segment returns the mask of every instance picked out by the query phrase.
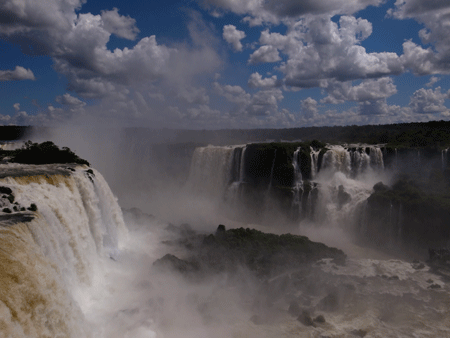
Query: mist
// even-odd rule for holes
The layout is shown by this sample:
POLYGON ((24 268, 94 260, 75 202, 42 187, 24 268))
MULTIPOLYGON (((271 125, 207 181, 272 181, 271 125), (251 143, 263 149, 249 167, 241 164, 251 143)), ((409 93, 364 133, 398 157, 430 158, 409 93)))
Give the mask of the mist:
MULTIPOLYGON (((367 201, 374 192, 374 186, 380 182, 390 188, 398 179, 399 167, 411 170, 411 163, 417 163, 417 157, 407 155, 379 165, 368 155, 358 171, 341 166, 349 151, 336 146, 334 152, 324 157, 321 170, 311 177, 311 191, 302 186, 295 192, 299 199, 293 198, 289 212, 278 206, 276 186, 273 182, 277 168, 272 159, 266 180, 254 194, 242 180, 248 172, 236 175, 231 168, 244 169, 243 144, 205 147, 206 143, 178 144, 176 135, 134 135, 121 128, 107 132, 83 128, 54 128, 49 135, 32 135, 32 141, 52 140, 60 146, 69 147, 104 175, 122 208, 129 234, 121 240, 116 260, 104 259, 98 264, 93 283, 82 288, 77 299, 95 337, 270 337, 307 335, 316 336, 362 336, 381 335, 392 338, 400 333, 408 336, 417 332, 430 337, 447 332, 448 311, 443 310, 448 296, 445 279, 423 263, 427 259, 422 252, 402 245, 399 230, 392 234, 382 234, 382 227, 377 233, 384 241, 382 246, 370 241, 365 235, 367 201), (169 254, 189 265, 194 262, 204 236, 215 233, 219 223, 228 228, 252 228, 268 233, 306 236, 313 241, 343 250, 348 257, 344 265, 329 259, 323 259, 302 268, 294 268, 263 277, 257 275, 244 264, 219 272, 206 269, 187 273, 172 265, 157 267, 154 263, 169 254), (425 329, 417 323, 417 315, 426 318, 425 329), (260 203, 252 204, 250 197, 259 196, 260 203), (242 156, 239 165, 234 162, 238 153, 242 156), (430 306, 438 310, 426 310, 430 306)), ((427 165, 430 171, 439 163, 437 159, 427 165)), ((392 214, 393 225, 400 218, 392 214)))

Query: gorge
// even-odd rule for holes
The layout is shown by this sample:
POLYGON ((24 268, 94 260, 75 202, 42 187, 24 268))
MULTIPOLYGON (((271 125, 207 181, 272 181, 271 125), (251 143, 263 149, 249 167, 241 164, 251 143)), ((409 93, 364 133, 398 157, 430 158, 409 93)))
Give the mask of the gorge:
MULTIPOLYGON (((411 336, 432 337, 449 335, 448 268, 428 262, 427 248, 444 248, 448 242, 446 190, 448 160, 446 149, 415 150, 390 148, 382 145, 334 145, 313 141, 308 142, 259 143, 225 146, 193 146, 191 151, 174 152, 181 166, 189 169, 170 184, 165 181, 150 183, 154 153, 150 148, 143 154, 141 144, 123 143, 136 151, 123 152, 123 164, 113 169, 120 173, 130 169, 138 158, 140 171, 111 183, 126 204, 123 210, 100 172, 83 164, 1 164, 1 256, 0 333, 6 337, 278 337, 312 336, 317 337, 384 337, 411 336), (292 241, 301 248, 308 242, 304 234, 317 241, 327 232, 322 241, 339 249, 322 249, 324 254, 308 256, 302 250, 323 244, 309 244, 294 255, 284 250, 292 241), (145 195, 137 192, 138 198, 127 200, 123 197, 136 188, 135 184, 155 187, 145 195), (213 214, 196 223, 193 217, 210 211, 213 204, 213 214), (187 222, 171 223, 178 213, 184 215, 187 222), (158 268, 156 263, 164 258, 165 269, 158 268), (345 260, 339 259, 341 250, 348 255, 345 260), (166 191, 155 189, 167 183, 166 191), (162 204, 152 204, 156 195, 162 204), (142 210, 132 207, 136 200, 142 210), (343 241, 334 241, 339 236, 346 237, 343 241)), ((161 169, 163 176, 170 177, 175 172, 161 169)), ((168 153, 165 164, 175 164, 168 153)))

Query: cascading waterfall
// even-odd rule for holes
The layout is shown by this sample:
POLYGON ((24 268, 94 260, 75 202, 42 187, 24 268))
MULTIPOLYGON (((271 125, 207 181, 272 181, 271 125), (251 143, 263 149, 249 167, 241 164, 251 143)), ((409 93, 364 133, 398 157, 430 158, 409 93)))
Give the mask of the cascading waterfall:
POLYGON ((58 169, 58 173, 54 172, 54 167, 16 166, 14 170, 20 172, 21 168, 29 167, 35 173, 30 175, 16 174, 0 179, 0 185, 12 190, 15 200, 14 205, 21 206, 37 205, 37 211, 33 212, 24 211, 3 215, 0 227, 0 332, 6 337, 91 337, 91 333, 83 314, 83 289, 91 285, 100 260, 104 257, 116 258, 120 248, 120 239, 126 237, 127 231, 117 201, 100 173, 80 167, 68 169, 58 169), (8 219, 16 219, 12 224, 8 219))
POLYGON ((328 151, 324 155, 323 157, 321 170, 330 170, 333 172, 342 172, 348 175, 351 171, 351 158, 350 154, 347 149, 341 146, 330 146, 328 151))
POLYGON ((298 210, 298 214, 301 215, 302 213, 302 203, 301 203, 303 192, 303 178, 301 173, 301 169, 299 165, 299 153, 301 149, 301 147, 300 147, 294 152, 293 159, 293 163, 292 163, 294 170, 294 188, 293 186, 294 193, 294 197, 292 205, 292 210, 293 208, 294 212, 298 210))
MULTIPOLYGON (((330 178, 341 172, 345 177, 355 179, 364 174, 384 170, 383 153, 379 146, 359 145, 328 145, 323 157, 319 169, 319 159, 320 149, 309 148, 309 154, 311 161, 311 166, 308 172, 309 181, 305 181, 300 166, 300 154, 301 148, 297 148, 293 154, 292 166, 294 173, 292 188, 292 214, 304 217, 313 217, 318 193, 323 196, 318 199, 326 203, 330 203, 324 201, 337 201, 337 189, 339 185, 333 186, 334 192, 324 195, 324 189, 332 184, 330 178), (317 187, 319 181, 322 188, 317 187), (324 175, 328 176, 325 180, 324 175)), ((190 175, 186 186, 192 191, 203 193, 210 196, 214 196, 220 200, 224 198, 230 206, 235 207, 241 204, 243 184, 248 184, 245 179, 246 165, 245 155, 247 146, 209 146, 196 148, 192 160, 190 175), (212 171, 215 175, 209 175, 212 171)), ((276 148, 270 160, 271 164, 264 201, 268 203, 268 198, 272 188, 277 152, 276 148)), ((365 198, 370 194, 373 183, 369 183, 363 187, 365 198)), ((350 193, 358 194, 358 184, 353 183, 350 193)), ((326 207, 321 207, 319 212, 325 212, 326 207)), ((348 182, 341 183, 345 186, 348 182)))
POLYGON ((321 150, 315 150, 311 147, 310 146, 311 166, 311 179, 315 179, 314 178, 318 171, 318 158, 320 151, 321 150))
MULTIPOLYGON (((192 159, 190 172, 187 184, 189 190, 195 192, 215 197, 216 198, 222 198, 226 188, 232 179, 234 164, 236 146, 218 147, 220 146, 209 146, 196 148, 192 159)), ((241 171, 238 175, 242 175, 241 171)))
POLYGON ((448 149, 443 149, 441 152, 441 158, 442 166, 442 170, 445 170, 448 166, 448 150, 450 149, 446 148, 448 149))

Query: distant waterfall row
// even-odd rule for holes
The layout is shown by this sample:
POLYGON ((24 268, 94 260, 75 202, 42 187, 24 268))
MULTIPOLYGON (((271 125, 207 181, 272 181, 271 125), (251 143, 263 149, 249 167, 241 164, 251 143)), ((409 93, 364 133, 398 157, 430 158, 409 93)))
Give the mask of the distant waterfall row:
MULTIPOLYGON (((414 192, 414 185, 410 186, 410 181, 445 189, 446 179, 450 174, 448 149, 401 149, 372 145, 324 145, 316 146, 306 143, 271 143, 221 147, 213 146, 195 148, 187 186, 189 191, 216 201, 229 212, 231 216, 243 220, 265 222, 272 224, 304 220, 314 223, 348 228, 364 237, 392 246, 405 241, 411 242, 430 237, 422 226, 425 210, 405 206, 401 196, 408 196, 411 201, 423 199, 431 203, 432 199, 426 197, 427 192, 414 192), (380 185, 384 190, 376 192, 373 185, 396 173, 401 184, 391 187, 380 185)), ((444 206, 445 199, 440 199, 442 205, 433 209, 438 211, 433 221, 443 239, 450 237, 445 230, 446 212, 444 206)))
POLYGON ((240 191, 240 187, 248 184, 268 189, 276 185, 299 190, 304 180, 313 180, 322 171, 327 171, 331 173, 340 172, 353 177, 375 170, 384 170, 383 152, 380 147, 374 146, 347 147, 339 146, 330 146, 322 150, 309 147, 296 147, 292 154, 287 153, 279 154, 277 160, 277 149, 273 147, 264 149, 264 145, 255 150, 253 145, 242 145, 240 146, 212 146, 196 148, 192 158, 189 177, 187 185, 193 191, 221 198, 236 194, 240 191), (291 168, 283 167, 282 161, 288 159, 291 168), (278 182, 274 182, 274 175, 278 177, 278 182))

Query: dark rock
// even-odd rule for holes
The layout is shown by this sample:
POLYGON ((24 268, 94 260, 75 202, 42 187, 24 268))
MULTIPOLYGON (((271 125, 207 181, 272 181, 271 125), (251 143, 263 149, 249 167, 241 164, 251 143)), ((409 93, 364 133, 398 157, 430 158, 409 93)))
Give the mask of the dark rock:
POLYGON ((9 195, 12 194, 12 190, 10 188, 6 187, 0 186, 0 192, 1 194, 5 194, 9 195))
POLYGON ((154 262, 153 266, 163 270, 167 270, 167 269, 176 271, 183 274, 197 271, 200 269, 196 263, 180 259, 175 256, 170 254, 166 254, 166 255, 159 259, 154 262))
POLYGON ((425 268, 425 266, 422 262, 416 261, 415 260, 412 264, 412 266, 415 270, 419 270, 425 268))
POLYGON ((367 335, 367 331, 360 329, 358 330, 354 330, 350 332, 350 333, 354 335, 362 338, 366 336, 367 335))
POLYGON ((346 192, 345 192, 343 184, 338 187, 338 193, 337 197, 338 201, 338 208, 341 209, 343 205, 344 205, 350 202, 351 200, 352 199, 350 194, 346 192))
POLYGON ((441 286, 437 284, 433 284, 429 286, 428 285, 428 289, 440 289, 441 287, 441 286))
POLYGON ((314 322, 319 323, 324 323, 326 322, 324 316, 322 315, 317 316, 315 319, 314 317, 314 322))
POLYGON ((389 190, 389 187, 388 186, 383 184, 382 182, 380 182, 376 183, 373 187, 374 191, 377 192, 385 192, 389 190))
POLYGON ((302 313, 298 316, 297 320, 303 324, 303 325, 307 326, 311 326, 316 327, 316 326, 312 318, 311 317, 310 313, 307 311, 302 311, 302 313))
POLYGON ((224 225, 220 224, 217 229, 215 233, 215 236, 221 238, 223 238, 224 237, 226 233, 226 229, 224 225))
POLYGON ((446 248, 432 249, 431 248, 428 250, 429 254, 429 261, 432 263, 443 264, 447 264, 450 260, 450 249, 446 248))
POLYGON ((291 302, 288 309, 288 313, 292 315, 294 317, 298 317, 301 313, 301 309, 297 301, 291 301, 291 302))
POLYGON ((330 312, 337 311, 339 308, 339 299, 338 294, 334 292, 327 295, 327 296, 320 300, 318 305, 320 309, 330 312))
POLYGON ((27 209, 34 212, 37 211, 37 207, 36 204, 32 203, 27 209))
POLYGON ((262 318, 261 317, 257 315, 253 315, 250 319, 250 321, 254 323, 256 325, 261 325, 266 323, 267 321, 262 318))

